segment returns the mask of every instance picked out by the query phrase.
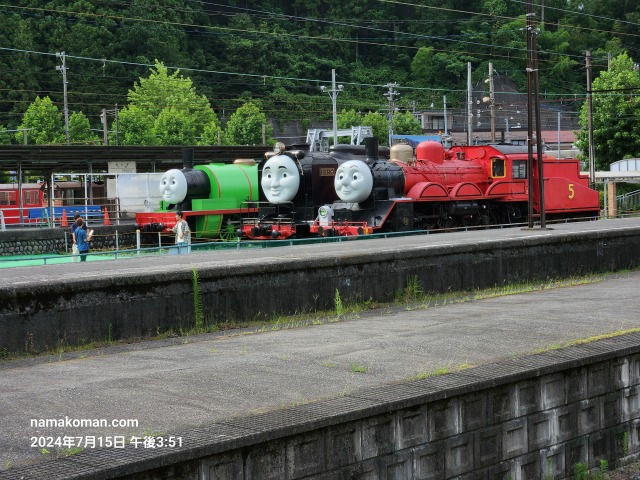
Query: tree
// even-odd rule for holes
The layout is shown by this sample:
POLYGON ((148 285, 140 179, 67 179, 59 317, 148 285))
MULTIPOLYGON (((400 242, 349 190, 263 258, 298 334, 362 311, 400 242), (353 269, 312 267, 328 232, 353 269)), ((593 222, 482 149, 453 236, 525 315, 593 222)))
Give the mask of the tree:
POLYGON ((226 145, 259 145, 263 144, 262 135, 262 125, 266 126, 265 140, 266 144, 270 144, 274 143, 272 136, 272 127, 267 122, 266 115, 252 102, 248 102, 238 108, 234 114, 232 114, 226 126, 223 137, 223 143, 226 145))
POLYGON ((219 144, 221 140, 222 128, 216 118, 216 120, 211 121, 208 125, 205 125, 202 135, 196 144, 200 145, 215 145, 219 144))
POLYGON ((69 118, 69 130, 70 142, 74 144, 97 144, 100 140, 98 135, 91 131, 89 120, 82 112, 73 112, 69 118))
MULTIPOLYGON (((118 143, 122 145, 156 145, 156 140, 154 130, 154 120, 145 110, 134 105, 131 105, 119 112, 118 117, 118 143)), ((109 144, 115 144, 115 138, 111 132, 109 135, 109 144)))
POLYGON ((160 62, 156 61, 155 68, 152 68, 149 77, 140 79, 128 93, 129 104, 119 113, 119 130, 123 138, 121 143, 132 145, 193 145, 203 133, 206 125, 217 122, 217 118, 206 97, 197 94, 191 80, 182 76, 177 69, 171 76, 166 67, 160 62))
POLYGON ((339 129, 345 129, 350 128, 354 126, 363 126, 363 116, 357 112, 353 109, 348 111, 344 109, 339 113, 337 115, 337 125, 339 129))
POLYGON ((0 144, 6 145, 7 144, 11 144, 11 137, 10 133, 7 128, 3 125, 0 125, 0 144))
POLYGON ((407 111, 408 112, 394 114, 393 119, 393 130, 395 134, 417 135, 422 134, 422 128, 421 124, 418 120, 412 113, 407 111))
POLYGON ((463 58, 457 53, 435 52, 434 47, 421 47, 415 55, 411 63, 411 76, 415 85, 421 87, 435 87, 450 88, 451 84, 457 84, 460 80, 465 78, 467 70, 467 60, 463 58))
MULTIPOLYGON (((363 122, 363 116, 357 112, 353 109, 348 111, 344 109, 339 113, 337 113, 337 125, 338 129, 349 129, 355 126, 367 126, 363 122)), ((338 143, 350 143, 350 137, 338 137, 338 143)), ((331 138, 331 144, 333 141, 331 138)))
MULTIPOLYGON (((602 72, 592 83, 593 99, 593 115, 592 120, 595 151, 595 166, 597 170, 608 170, 610 163, 626 158, 640 156, 640 98, 638 94, 640 90, 640 77, 635 69, 633 60, 626 53, 613 58, 608 70, 602 72)), ((577 145, 583 152, 588 153, 588 107, 586 101, 580 112, 580 124, 582 128, 577 134, 577 145)))
POLYGON ((389 145, 389 123, 387 119, 382 114, 375 112, 368 112, 363 118, 363 124, 367 126, 371 126, 373 131, 373 136, 378 138, 380 145, 389 145))
POLYGON ((197 136, 196 126, 193 116, 188 115, 183 111, 181 111, 175 107, 170 107, 162 110, 154 122, 153 127, 157 144, 162 145, 193 145, 197 143, 197 136))
MULTIPOLYGON (((46 144, 65 143, 66 140, 61 113, 48 96, 44 98, 36 97, 35 101, 28 107, 22 119, 22 123, 19 125, 18 130, 26 130, 27 134, 28 144, 46 144)), ((14 135, 18 143, 23 143, 23 132, 19 131, 14 135)))

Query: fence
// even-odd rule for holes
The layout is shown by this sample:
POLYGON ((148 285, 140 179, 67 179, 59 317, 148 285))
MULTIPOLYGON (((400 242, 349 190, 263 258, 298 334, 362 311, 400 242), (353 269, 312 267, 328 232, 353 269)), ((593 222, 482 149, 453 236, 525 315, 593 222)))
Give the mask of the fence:
POLYGON ((635 191, 622 195, 616 197, 617 203, 617 211, 620 213, 631 211, 635 211, 640 210, 640 189, 635 191))

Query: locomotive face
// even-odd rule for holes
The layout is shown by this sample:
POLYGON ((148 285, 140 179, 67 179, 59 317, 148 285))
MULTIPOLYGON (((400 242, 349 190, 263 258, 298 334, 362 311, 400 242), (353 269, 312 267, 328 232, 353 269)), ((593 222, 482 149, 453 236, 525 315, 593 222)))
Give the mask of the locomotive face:
POLYGON ((370 169, 363 161, 357 160, 351 160, 344 163, 337 169, 334 184, 336 193, 341 200, 348 203, 357 203, 362 202, 368 198, 372 191, 373 183, 373 177, 370 169))
POLYGON ((188 187, 186 178, 183 172, 177 169, 171 169, 163 174, 161 178, 159 188, 162 199, 171 204, 177 204, 181 202, 186 198, 188 187))
POLYGON ((300 183, 300 176, 299 171, 295 163, 290 157, 283 155, 278 155, 269 159, 265 164, 262 171, 261 187, 268 201, 275 204, 289 202, 294 198, 298 191, 300 183))

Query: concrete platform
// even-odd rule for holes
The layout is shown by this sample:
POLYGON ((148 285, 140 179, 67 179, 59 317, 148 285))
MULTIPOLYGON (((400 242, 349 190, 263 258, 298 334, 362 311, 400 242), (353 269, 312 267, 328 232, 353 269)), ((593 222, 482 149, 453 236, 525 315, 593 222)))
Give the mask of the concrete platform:
MULTIPOLYGON (((286 330, 262 332, 245 330, 170 339, 0 364, 0 478, 14 478, 18 472, 26 478, 49 478, 47 462, 55 462, 56 448, 30 446, 44 436, 81 438, 94 437, 102 442, 153 434, 189 438, 196 429, 237 417, 245 417, 244 424, 250 425, 252 414, 268 411, 281 412, 289 407, 323 399, 348 396, 354 392, 407 381, 422 373, 490 364, 564 342, 632 328, 640 328, 639 271, 609 276, 595 283, 426 308, 419 305, 365 312, 339 321, 286 330), (107 419, 136 419, 137 426, 111 428, 63 426, 59 428, 32 427, 31 422, 46 419, 107 419)), ((12 279, 3 278, 0 283, 17 282, 40 275, 50 279, 48 272, 16 271, 12 279)), ((158 271, 166 267, 141 264, 137 261, 117 265, 119 269, 142 268, 158 271)), ((110 275, 103 265, 85 265, 95 276, 110 275)), ((96 467, 101 461, 100 453, 86 455, 87 449, 82 454, 84 463, 94 458, 96 467)), ((439 235, 427 240, 439 244, 453 241, 454 237, 439 235)), ((174 261, 188 265, 194 258, 178 256, 174 261)), ((423 239, 406 239, 406 248, 423 239)), ((230 261, 226 253, 211 261, 230 261)), ((520 230, 501 234, 523 236, 520 230)), ((59 275, 73 275, 66 266, 59 275)), ((298 255, 298 251, 268 253, 298 255)), ((491 231, 482 233, 483 238, 495 234, 491 231)))
POLYGON ((188 331, 195 325, 197 316, 194 298, 201 300, 204 323, 216 324, 239 323, 297 313, 333 309, 337 291, 343 302, 373 300, 386 303, 413 281, 426 291, 445 292, 603 272, 640 267, 640 218, 632 219, 555 225, 547 230, 514 228, 355 241, 288 246, 277 248, 257 248, 201 252, 178 256, 151 257, 35 268, 16 268, 0 278, 0 352, 43 352, 94 341, 142 339, 170 331, 188 331))
POLYGON ((541 239, 556 237, 569 237, 576 234, 596 234, 603 232, 640 229, 640 217, 570 223, 548 224, 548 229, 509 228, 478 230, 410 236, 393 236, 389 238, 362 237, 358 240, 347 238, 340 242, 303 244, 296 241, 279 243, 281 248, 240 248, 236 250, 218 250, 192 253, 188 255, 148 256, 111 260, 107 263, 91 262, 33 267, 13 267, 8 274, 0 276, 0 291, 18 291, 22 288, 42 284, 50 284, 52 278, 57 279, 55 283, 84 281, 84 283, 136 276, 143 278, 151 277, 161 280, 186 272, 190 274, 193 266, 200 268, 229 268, 262 265, 285 261, 302 261, 323 259, 329 262, 334 258, 360 255, 421 250, 441 250, 448 247, 465 245, 470 247, 501 244, 510 241, 527 242, 531 243, 541 239))

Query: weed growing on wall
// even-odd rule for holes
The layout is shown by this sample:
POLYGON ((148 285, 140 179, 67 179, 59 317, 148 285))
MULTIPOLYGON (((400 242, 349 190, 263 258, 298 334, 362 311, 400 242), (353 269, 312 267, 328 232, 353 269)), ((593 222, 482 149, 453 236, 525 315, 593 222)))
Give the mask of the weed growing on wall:
POLYGON ((588 480, 588 470, 586 465, 582 463, 576 463, 574 466, 574 479, 577 480, 588 480))
POLYGON ((194 266, 193 268, 193 283, 194 305, 194 311, 195 327, 196 331, 201 331, 204 325, 203 314, 202 302, 199 283, 199 278, 197 270, 194 266))
POLYGON ((407 278, 405 287, 402 289, 397 291, 395 297, 395 301, 398 303, 404 303, 418 300, 424 297, 424 292, 422 288, 422 285, 416 274, 407 278))
POLYGON ((338 289, 336 288, 334 297, 334 301, 335 309, 337 317, 339 317, 343 315, 344 311, 344 307, 338 289))

